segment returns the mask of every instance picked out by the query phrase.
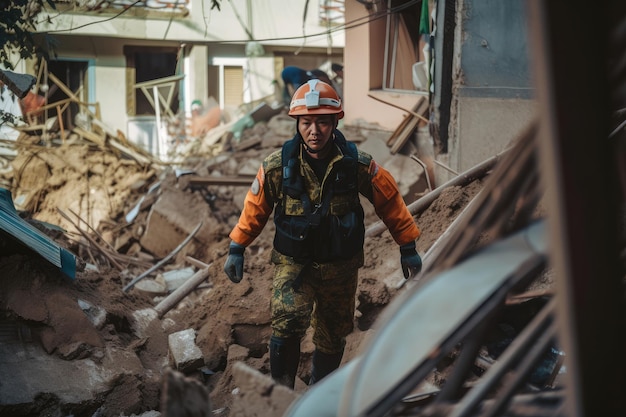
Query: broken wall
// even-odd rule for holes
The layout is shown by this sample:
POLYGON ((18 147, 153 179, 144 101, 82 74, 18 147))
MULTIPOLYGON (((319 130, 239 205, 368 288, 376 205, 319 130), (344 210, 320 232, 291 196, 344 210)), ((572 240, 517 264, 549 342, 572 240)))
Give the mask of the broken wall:
MULTIPOLYGON (((447 0, 437 3, 437 33, 435 37, 435 56, 440 58, 435 64, 434 124, 443 154, 437 158, 457 172, 463 172, 505 149, 535 115, 535 103, 528 57, 525 2, 519 0, 506 2, 465 0, 460 2, 447 0)), ((453 174, 438 169, 439 182, 449 179, 453 174)))

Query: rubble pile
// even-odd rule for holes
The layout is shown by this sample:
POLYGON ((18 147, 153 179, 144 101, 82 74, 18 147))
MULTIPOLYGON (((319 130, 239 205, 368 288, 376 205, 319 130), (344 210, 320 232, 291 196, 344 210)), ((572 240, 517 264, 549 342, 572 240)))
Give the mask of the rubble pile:
MULTIPOLYGON (((74 279, 66 277, 27 248, 21 248, 3 233, 0 277, 0 374, 11 375, 11 384, 0 381, 0 416, 50 415, 101 416, 158 415, 157 409, 177 416, 174 404, 183 404, 186 395, 210 398, 210 413, 196 415, 264 415, 257 409, 245 411, 237 400, 266 401, 260 390, 243 392, 240 387, 250 386, 248 371, 242 364, 268 375, 269 301, 272 268, 269 262, 273 233, 272 221, 246 252, 246 276, 240 284, 231 284, 222 271, 231 229, 237 220, 246 191, 263 158, 294 134, 294 121, 281 112, 234 131, 221 131, 218 140, 211 139, 212 146, 181 148, 184 159, 172 165, 150 160, 136 148, 96 144, 78 135, 62 141, 44 141, 36 135, 22 135, 16 143, 17 155, 1 176, 2 186, 10 190, 18 213, 76 255, 80 263, 74 279), (195 276, 197 283, 188 290, 183 286, 195 276), (206 149, 207 153, 186 153, 185 149, 206 149)), ((366 264, 361 271, 354 333, 349 337, 344 363, 355 357, 363 341, 374 331, 370 328, 381 310, 395 297, 402 279, 397 246, 387 232, 366 238, 366 264)), ((368 126, 346 127, 341 130, 395 174, 409 204, 418 197, 415 184, 421 181, 419 166, 401 154, 391 155, 384 143, 389 133, 368 126)), ((422 232, 417 249, 424 254, 480 188, 480 180, 467 185, 447 188, 432 206, 416 217, 422 232)), ((313 346, 309 335, 303 343, 303 357, 295 392, 273 390, 283 410, 306 386, 313 346)), ((378 220, 366 201, 366 228, 378 220)), ((201 402, 186 401, 188 407, 201 402)), ((279 415, 274 401, 272 412, 279 415)))

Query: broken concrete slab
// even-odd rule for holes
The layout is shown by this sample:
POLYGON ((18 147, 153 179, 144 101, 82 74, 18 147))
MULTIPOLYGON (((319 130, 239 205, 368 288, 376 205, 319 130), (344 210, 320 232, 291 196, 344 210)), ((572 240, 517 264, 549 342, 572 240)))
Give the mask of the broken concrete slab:
POLYGON ((180 287, 187 281, 195 274, 195 270, 191 267, 187 267, 187 268, 172 270, 164 272, 161 275, 166 285, 167 291, 171 292, 175 290, 180 287))
POLYGON ((241 165, 237 174, 241 176, 251 176, 252 178, 256 175, 258 171, 261 166, 262 162, 261 160, 253 159, 248 159, 245 163, 241 165))
POLYGON ((131 326, 134 333, 140 338, 147 337, 148 333, 148 329, 156 322, 158 318, 158 314, 154 309, 150 308, 145 308, 147 309, 135 310, 132 315, 133 319, 131 326))
POLYGON ((188 373, 198 369, 204 365, 203 354, 195 342, 196 335, 194 329, 187 329, 185 330, 170 334, 168 337, 169 351, 176 369, 181 372, 188 373))
POLYGON ((167 369, 164 376, 164 381, 162 389, 161 406, 162 413, 161 417, 178 417, 185 416, 208 417, 213 415, 211 408, 211 403, 209 393, 205 386, 200 381, 185 376, 181 373, 171 369, 167 369))
POLYGON ((140 240, 142 247, 156 256, 162 258, 166 256, 193 231, 198 224, 199 219, 203 221, 203 226, 194 237, 189 246, 193 246, 194 242, 201 244, 211 241, 220 230, 220 224, 211 214, 210 206, 197 194, 175 189, 168 189, 168 191, 161 194, 151 209, 146 222, 146 229, 140 240))
POLYGON ((266 147, 273 146, 281 146, 285 137, 292 137, 296 132, 296 124, 295 120, 286 114, 279 114, 271 119, 268 123, 269 130, 264 137, 264 141, 263 145, 266 147))
POLYGON ((256 124, 261 121, 268 121, 274 116, 282 111, 282 106, 278 107, 273 107, 265 103, 261 103, 250 112, 250 115, 256 124))
POLYGON ((233 396, 233 401, 231 412, 233 416, 250 417, 271 417, 283 415, 291 403, 299 397, 297 393, 284 386, 278 384, 269 377, 252 368, 241 362, 235 362, 232 367, 233 379, 235 386, 239 388, 233 396))
POLYGON ((70 405, 93 401, 96 397, 109 391, 115 380, 125 373, 141 373, 143 368, 139 358, 131 351, 120 350, 109 346, 104 349, 101 360, 97 362, 91 359, 85 359, 68 361, 47 353, 36 343, 0 343, 0 375, 4 376, 0 382, 0 415, 9 415, 12 407, 33 403, 38 396, 45 395, 56 397, 61 404, 70 405))

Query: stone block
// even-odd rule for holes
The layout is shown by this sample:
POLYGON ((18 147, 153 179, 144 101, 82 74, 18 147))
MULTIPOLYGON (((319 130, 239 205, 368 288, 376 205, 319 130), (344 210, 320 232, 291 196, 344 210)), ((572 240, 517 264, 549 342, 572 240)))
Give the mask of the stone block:
POLYGON ((300 396, 297 393, 284 386, 278 384, 269 377, 252 368, 241 362, 235 362, 233 365, 233 382, 238 389, 234 395, 231 411, 231 416, 246 417, 271 417, 283 415, 291 404, 300 396))
POLYGON ((191 329, 188 329, 168 335, 169 350, 172 361, 173 360, 175 369, 183 373, 188 373, 198 369, 204 365, 204 361, 202 353, 200 349, 195 342, 195 330, 191 329))

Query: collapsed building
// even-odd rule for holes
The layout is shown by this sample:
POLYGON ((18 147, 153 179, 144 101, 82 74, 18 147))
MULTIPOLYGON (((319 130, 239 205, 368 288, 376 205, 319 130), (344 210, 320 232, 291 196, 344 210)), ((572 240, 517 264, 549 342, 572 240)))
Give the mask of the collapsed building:
MULTIPOLYGON (((15 143, 20 149, 7 183, 17 207, 29 207, 16 216, 10 204, 2 205, 16 225, 31 213, 44 219, 31 222, 56 237, 86 263, 77 267, 78 279, 68 285, 66 274, 8 237, 2 262, 5 279, 3 329, 6 336, 3 374, 23 378, 14 386, 2 383, 5 412, 25 415, 52 408, 75 415, 146 413, 154 411, 176 416, 185 394, 196 396, 199 413, 254 415, 304 415, 326 390, 350 394, 324 404, 332 415, 417 415, 435 412, 446 415, 584 415, 602 409, 619 416, 624 408, 618 391, 623 377, 622 345, 612 339, 612 331, 623 329, 623 288, 620 160, 621 123, 605 116, 619 116, 620 83, 609 89, 602 76, 588 79, 588 70, 544 23, 543 17, 574 38, 573 26, 581 18, 551 5, 534 5, 534 47, 541 53, 558 57, 556 65, 546 59, 536 61, 542 116, 511 144, 511 149, 456 177, 454 182, 409 191, 406 197, 425 233, 418 243, 427 264, 420 281, 399 287, 388 238, 376 223, 370 224, 368 250, 371 266, 363 270, 357 324, 343 371, 308 390, 305 365, 295 392, 284 391, 262 376, 267 370, 264 343, 268 333, 262 288, 270 273, 264 258, 270 243, 266 234, 253 249, 252 275, 260 278, 233 290, 219 272, 226 244, 218 238, 235 216, 251 168, 280 134, 263 129, 280 121, 280 114, 241 130, 241 140, 233 143, 220 136, 206 157, 197 158, 191 169, 179 171, 141 160, 148 157, 105 127, 94 136, 80 133, 42 143, 37 133, 15 143), (494 283, 485 305, 480 298, 439 331, 443 341, 418 341, 422 355, 399 351, 404 373, 377 374, 380 353, 394 352, 376 339, 378 314, 394 299, 394 305, 379 323, 399 332, 404 328, 392 318, 402 310, 402 301, 427 294, 444 273, 472 263, 495 250, 494 269, 508 236, 529 242, 530 251, 512 275, 507 271, 494 283), (521 304, 515 323, 499 321, 506 337, 480 338, 481 320, 521 304), (545 216, 552 241, 546 248, 530 221, 545 216), (66 155, 77 152, 82 162, 93 149, 98 149, 97 163, 74 165, 66 155), (192 291, 167 279, 190 267, 185 282, 197 284, 192 291), (76 174, 87 183, 64 189, 60 174, 76 174), (151 225, 173 231, 167 245, 149 233, 151 225), (64 384, 42 384, 41 369, 54 370, 64 384), (41 202, 53 197, 67 197, 72 211, 41 202), (12 184, 32 173, 26 192, 12 184), (193 357, 180 356, 177 347, 188 342, 193 357), (385 376, 383 387, 373 384, 371 374, 385 376), (557 278, 544 274, 548 256, 557 278), (609 184, 612 192, 608 199, 596 184, 609 184), (566 123, 574 115, 588 124, 566 123), (547 199, 542 201, 541 183, 548 188, 547 199), (558 77, 565 66, 573 77, 558 77), (536 366, 548 354, 544 371, 536 366), (589 145, 589 138, 602 138, 596 146, 589 145), (580 106, 580 96, 594 105, 580 106), (68 230, 73 239, 64 241, 68 230)), ((442 304, 455 302, 465 294, 434 292, 442 304)), ((595 15, 598 33, 605 33, 606 15, 595 15)), ((391 143, 386 136, 373 145, 370 129, 365 147, 391 143)), ((612 60, 615 50, 601 50, 600 59, 612 60)), ((425 322, 410 322, 413 337, 425 322)), ((421 171, 423 183, 428 183, 427 169, 421 171)), ((349 132, 358 140, 360 126, 349 132)), ((418 162, 409 160, 412 173, 418 162)))

